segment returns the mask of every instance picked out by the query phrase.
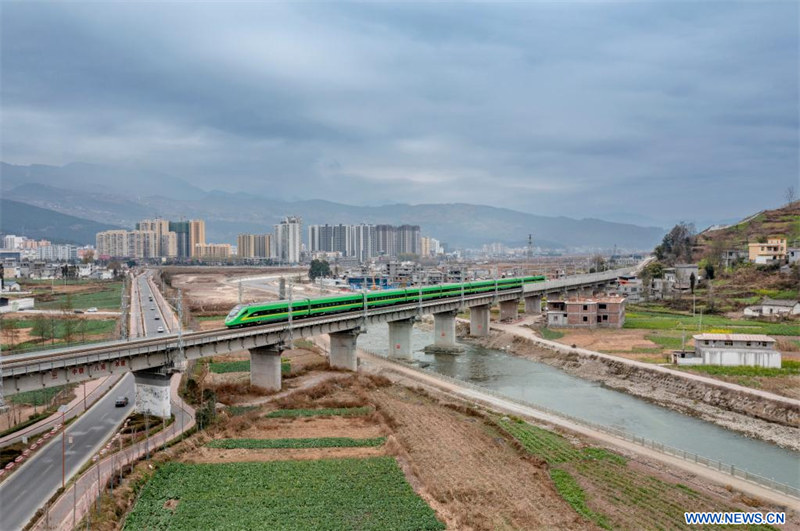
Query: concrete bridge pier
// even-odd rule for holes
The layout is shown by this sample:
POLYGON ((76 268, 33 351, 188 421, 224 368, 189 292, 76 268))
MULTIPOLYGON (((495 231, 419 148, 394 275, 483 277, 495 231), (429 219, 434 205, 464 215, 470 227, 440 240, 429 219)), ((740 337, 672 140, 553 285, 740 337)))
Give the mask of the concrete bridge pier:
POLYGON ((470 336, 479 337, 486 336, 489 334, 490 322, 490 305, 482 305, 480 306, 475 306, 470 308, 470 336))
POLYGON ((330 348, 329 363, 332 368, 338 368, 353 371, 357 371, 357 350, 356 343, 360 330, 353 329, 329 334, 330 340, 330 348))
POLYGON ((542 295, 536 295, 534 296, 529 296, 524 298, 525 306, 525 313, 535 315, 541 314, 541 309, 542 295))
POLYGON ((424 352, 435 354, 453 354, 463 352, 464 348, 456 342, 456 332, 455 328, 457 311, 453 310, 433 314, 434 318, 434 344, 426 347, 424 352))
POLYGON ((147 414, 156 417, 167 418, 171 417, 170 382, 171 376, 164 370, 160 368, 155 368, 134 372, 135 386, 134 411, 136 413, 147 414))
POLYGON ((567 289, 566 292, 566 299, 575 298, 579 297, 580 295, 580 290, 576 288, 572 288, 574 289, 567 289))
POLYGON ((593 287, 589 286, 584 286, 581 290, 582 295, 580 296, 585 297, 592 297, 594 293, 593 287))
POLYGON ((403 360, 413 360, 412 345, 412 335, 413 325, 416 319, 413 318, 388 322, 389 328, 389 358, 403 360))
POLYGON ((281 355, 284 348, 283 344, 276 344, 250 349, 250 379, 251 385, 272 391, 279 391, 281 387, 282 376, 281 375, 281 355))
POLYGON ((516 320, 519 315, 519 301, 516 299, 508 301, 503 301, 499 303, 500 311, 500 321, 516 320))

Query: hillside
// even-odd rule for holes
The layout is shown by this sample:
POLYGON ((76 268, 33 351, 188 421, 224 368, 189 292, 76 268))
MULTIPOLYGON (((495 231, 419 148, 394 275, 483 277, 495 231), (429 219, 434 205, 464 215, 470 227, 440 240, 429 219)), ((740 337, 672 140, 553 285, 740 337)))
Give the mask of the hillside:
POLYGON ((119 227, 59 213, 54 211, 7 199, 0 199, 0 231, 7 234, 23 235, 35 239, 46 239, 56 243, 69 243, 81 245, 94 244, 96 233, 101 231, 119 228, 119 227))
POLYGON ((796 201, 790 205, 771 210, 766 210, 747 217, 738 223, 714 230, 707 230, 699 234, 696 240, 694 253, 696 260, 720 254, 724 250, 733 249, 746 250, 748 243, 763 241, 772 236, 781 236, 786 238, 790 246, 800 244, 800 201, 796 201))

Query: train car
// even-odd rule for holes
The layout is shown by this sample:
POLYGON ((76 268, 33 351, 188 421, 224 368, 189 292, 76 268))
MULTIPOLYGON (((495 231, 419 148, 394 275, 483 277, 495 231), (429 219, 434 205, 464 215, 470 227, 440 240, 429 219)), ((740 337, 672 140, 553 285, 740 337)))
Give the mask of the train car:
POLYGON ((225 325, 231 328, 287 321, 291 312, 292 321, 316 316, 363 310, 365 301, 368 309, 377 308, 398 304, 404 304, 430 300, 512 289, 518 288, 528 283, 545 281, 545 277, 539 276, 522 277, 453 284, 444 284, 417 288, 399 289, 357 294, 351 294, 315 299, 301 299, 291 302, 291 309, 289 301, 276 301, 235 306, 226 317, 225 325))

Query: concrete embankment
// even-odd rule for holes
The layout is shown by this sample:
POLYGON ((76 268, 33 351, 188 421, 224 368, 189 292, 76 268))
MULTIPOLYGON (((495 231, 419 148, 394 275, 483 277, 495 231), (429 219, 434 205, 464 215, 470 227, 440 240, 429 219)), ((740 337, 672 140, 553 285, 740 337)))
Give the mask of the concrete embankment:
POLYGON ((598 382, 606 386, 744 434, 750 437, 761 439, 795 451, 800 451, 800 401, 707 378, 565 345, 539 338, 529 328, 511 325, 493 325, 493 331, 489 337, 466 339, 485 347, 504 350, 512 354, 548 364, 580 378, 598 382))

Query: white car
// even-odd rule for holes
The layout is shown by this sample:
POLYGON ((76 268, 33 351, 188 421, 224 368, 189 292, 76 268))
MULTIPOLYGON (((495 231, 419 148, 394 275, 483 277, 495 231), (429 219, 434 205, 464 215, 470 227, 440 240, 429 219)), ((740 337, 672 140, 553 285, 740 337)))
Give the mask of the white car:
POLYGON ((159 326, 157 330, 158 333, 162 333, 164 332, 164 328, 160 326, 159 326))
POLYGON ((97 307, 91 307, 87 309, 86 312, 91 313, 99 312, 97 307))

